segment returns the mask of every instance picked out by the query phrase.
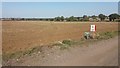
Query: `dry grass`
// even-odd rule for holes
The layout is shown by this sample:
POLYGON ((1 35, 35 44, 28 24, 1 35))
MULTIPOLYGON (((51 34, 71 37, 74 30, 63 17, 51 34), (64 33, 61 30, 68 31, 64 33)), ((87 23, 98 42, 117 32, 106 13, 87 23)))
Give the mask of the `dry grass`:
POLYGON ((57 41, 67 39, 71 39, 76 40, 81 38, 83 33, 83 32, 88 31, 89 31, 91 23, 92 24, 96 24, 97 28, 97 32, 115 31, 119 30, 118 29, 118 23, 114 22, 113 23, 111 22, 100 22, 96 23, 95 21, 95 23, 87 22, 88 23, 84 22, 85 23, 78 22, 74 23, 66 22, 68 23, 56 22, 48 22, 44 21, 46 22, 36 21, 3 21, 2 28, 3 26, 2 36, 3 34, 2 38, 3 54, 9 53, 13 53, 17 51, 23 51, 37 46, 41 46, 50 44, 57 41))

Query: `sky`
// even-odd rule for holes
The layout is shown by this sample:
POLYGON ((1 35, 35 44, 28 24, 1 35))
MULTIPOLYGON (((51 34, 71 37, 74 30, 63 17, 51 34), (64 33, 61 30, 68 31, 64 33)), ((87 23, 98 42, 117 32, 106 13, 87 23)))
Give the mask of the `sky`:
POLYGON ((36 17, 43 18, 47 18, 61 16, 67 17, 72 16, 78 16, 89 15, 87 16, 92 15, 97 15, 102 13, 103 14, 108 15, 112 13, 118 13, 118 2, 3 2, 2 5, 2 17, 4 18, 8 18, 12 17, 19 18, 25 17, 26 18, 32 18, 36 17))
POLYGON ((3 2, 119 2, 120 0, 0 0, 3 2))

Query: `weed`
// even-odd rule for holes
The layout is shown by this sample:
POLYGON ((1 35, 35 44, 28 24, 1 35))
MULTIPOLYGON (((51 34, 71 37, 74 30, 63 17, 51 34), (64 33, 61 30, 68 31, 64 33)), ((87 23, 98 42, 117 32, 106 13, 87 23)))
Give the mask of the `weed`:
POLYGON ((69 40, 63 40, 62 43, 67 45, 72 46, 70 45, 74 42, 73 41, 69 40))

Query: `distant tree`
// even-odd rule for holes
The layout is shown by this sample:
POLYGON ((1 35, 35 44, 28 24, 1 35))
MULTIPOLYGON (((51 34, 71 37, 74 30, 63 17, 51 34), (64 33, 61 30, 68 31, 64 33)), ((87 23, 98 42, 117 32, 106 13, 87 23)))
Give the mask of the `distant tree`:
POLYGON ((83 21, 89 21, 89 19, 87 15, 83 15, 83 21))
POLYGON ((106 16, 102 14, 99 14, 98 16, 101 20, 101 21, 105 20, 106 16))
POLYGON ((70 21, 74 21, 74 16, 70 16, 72 17, 69 17, 70 21))
POLYGON ((76 17, 77 21, 80 21, 80 17, 76 17))
POLYGON ((25 20, 25 18, 21 18, 21 20, 25 20))
POLYGON ((115 13, 114 14, 110 14, 109 17, 109 21, 114 21, 115 19, 119 19, 120 17, 120 15, 115 13))
POLYGON ((68 20, 73 21, 78 21, 78 18, 73 16, 72 16, 68 18, 70 19, 68 20))
POLYGON ((65 19, 66 21, 70 21, 69 17, 66 17, 65 19))
POLYGON ((50 19, 50 21, 54 21, 54 19, 50 19))
POLYGON ((90 17, 94 18, 92 19, 96 19, 98 17, 94 15, 90 17))
POLYGON ((78 21, 77 17, 75 17, 74 16, 73 21, 78 21))
POLYGON ((61 19, 61 17, 57 16, 59 17, 55 17, 55 21, 60 21, 61 19))
POLYGON ((9 19, 14 21, 15 19, 16 18, 11 18, 9 19))
POLYGON ((61 21, 64 21, 64 17, 62 15, 61 17, 61 21))

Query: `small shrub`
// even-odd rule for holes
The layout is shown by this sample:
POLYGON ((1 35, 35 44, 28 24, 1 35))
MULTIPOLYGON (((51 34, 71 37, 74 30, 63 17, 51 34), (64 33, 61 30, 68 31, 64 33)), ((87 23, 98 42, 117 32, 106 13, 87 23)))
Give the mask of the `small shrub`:
POLYGON ((100 39, 107 39, 112 38, 119 32, 113 31, 115 32, 105 32, 100 34, 100 39))
POLYGON ((106 32, 105 35, 108 39, 113 37, 114 35, 114 33, 112 32, 106 32))
POLYGON ((62 43, 67 45, 71 45, 72 43, 72 41, 70 40, 63 40, 62 43))
POLYGON ((75 41, 69 40, 64 40, 63 40, 61 45, 60 43, 60 49, 64 50, 65 49, 69 48, 71 45, 75 44, 75 41))

